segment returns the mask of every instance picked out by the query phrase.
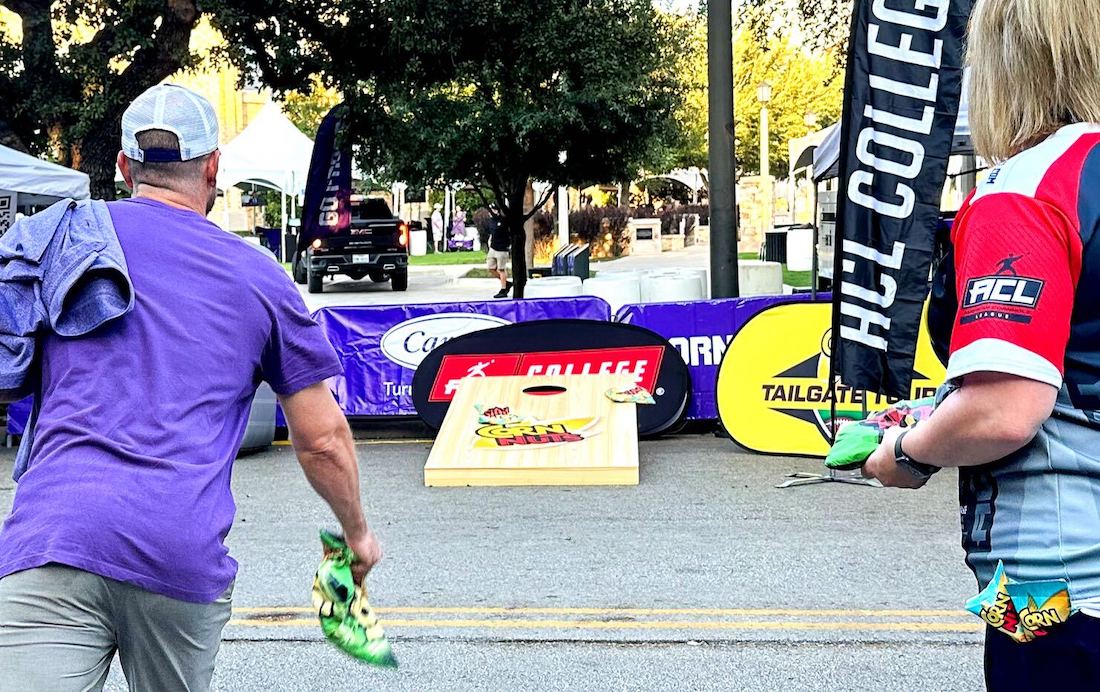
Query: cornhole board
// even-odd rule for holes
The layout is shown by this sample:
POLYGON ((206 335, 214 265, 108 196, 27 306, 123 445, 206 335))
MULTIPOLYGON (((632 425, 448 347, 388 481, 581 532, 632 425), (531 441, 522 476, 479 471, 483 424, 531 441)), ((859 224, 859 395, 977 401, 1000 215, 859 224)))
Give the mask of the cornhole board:
POLYGON ((425 486, 637 485, 639 480, 637 411, 634 403, 615 403, 606 396, 608 389, 633 387, 633 380, 623 375, 599 374, 579 376, 514 376, 467 378, 461 382, 444 420, 425 467, 425 486))

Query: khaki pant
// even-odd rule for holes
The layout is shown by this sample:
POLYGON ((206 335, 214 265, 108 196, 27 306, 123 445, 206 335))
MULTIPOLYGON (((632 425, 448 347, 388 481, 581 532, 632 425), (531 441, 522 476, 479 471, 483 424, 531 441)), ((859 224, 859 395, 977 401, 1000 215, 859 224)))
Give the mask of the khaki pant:
POLYGON ((116 650, 130 691, 202 691, 209 690, 223 627, 230 618, 232 585, 214 604, 193 604, 149 592, 138 587, 65 566, 52 564, 0 578, 0 690, 17 690, 59 692, 101 690, 116 650))

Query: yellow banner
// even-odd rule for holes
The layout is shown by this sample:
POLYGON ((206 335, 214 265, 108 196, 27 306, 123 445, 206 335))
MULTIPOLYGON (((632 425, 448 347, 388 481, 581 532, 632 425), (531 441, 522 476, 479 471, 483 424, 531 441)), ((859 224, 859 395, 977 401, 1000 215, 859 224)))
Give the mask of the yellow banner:
MULTIPOLYGON (((840 385, 836 387, 836 421, 831 421, 832 398, 828 385, 829 361, 831 353, 831 305, 827 303, 788 303, 767 309, 755 316, 737 333, 726 352, 719 370, 717 400, 720 419, 736 443, 750 450, 769 454, 825 456, 829 448, 830 426, 864 418, 868 414, 887 408, 893 401, 880 395, 840 385)), ((933 352, 926 324, 922 324, 915 363, 911 399, 932 396, 945 377, 945 369, 933 352)))

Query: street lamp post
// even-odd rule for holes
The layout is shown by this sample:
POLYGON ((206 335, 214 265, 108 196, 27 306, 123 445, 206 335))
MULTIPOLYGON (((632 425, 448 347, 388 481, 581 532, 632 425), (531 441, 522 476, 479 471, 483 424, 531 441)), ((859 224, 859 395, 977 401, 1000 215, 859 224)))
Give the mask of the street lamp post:
MULTIPOLYGON (((557 190, 557 200, 555 205, 558 219, 559 239, 559 248, 563 248, 569 245, 570 230, 569 227, 568 188, 564 186, 559 186, 557 190)), ((567 151, 559 151, 559 164, 564 166, 567 160, 567 151)))
POLYGON ((761 105, 760 116, 760 189, 762 202, 761 207, 762 222, 761 227, 762 236, 768 232, 772 225, 772 193, 770 181, 769 140, 769 115, 767 105, 772 96, 772 84, 766 80, 760 83, 757 92, 758 99, 761 105))

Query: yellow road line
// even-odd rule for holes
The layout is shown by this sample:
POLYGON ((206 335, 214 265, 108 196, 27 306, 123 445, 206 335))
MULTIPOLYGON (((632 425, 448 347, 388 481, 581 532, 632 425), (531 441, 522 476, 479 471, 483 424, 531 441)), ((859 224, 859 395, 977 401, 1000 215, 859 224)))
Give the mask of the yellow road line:
MULTIPOLYGON (((455 607, 408 606, 404 607, 379 607, 375 609, 378 614, 401 614, 502 615, 622 616, 641 617, 665 616, 728 617, 915 617, 937 618, 952 617, 970 617, 966 611, 950 609, 936 610, 874 609, 831 609, 819 610, 797 609, 765 609, 647 608, 524 607, 455 607)), ((234 613, 255 614, 312 613, 314 609, 309 607, 288 606, 284 607, 271 606, 267 607, 234 607, 234 613)))
MULTIPOLYGON (((387 619, 382 624, 387 628, 456 629, 545 629, 576 630, 662 630, 825 631, 833 630, 856 631, 931 632, 980 632, 983 626, 977 622, 963 623, 882 622, 742 621, 641 621, 540 620, 452 619, 387 619)), ((244 619, 229 621, 232 625, 252 627, 268 627, 317 626, 316 619, 298 619, 279 621, 244 619)))

